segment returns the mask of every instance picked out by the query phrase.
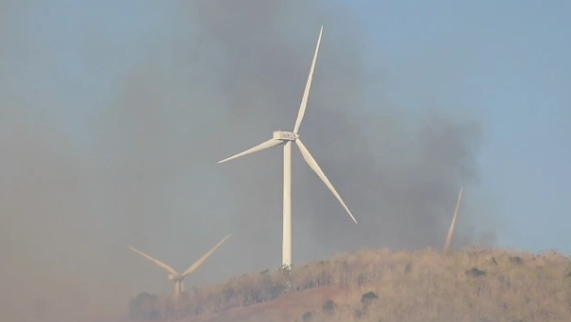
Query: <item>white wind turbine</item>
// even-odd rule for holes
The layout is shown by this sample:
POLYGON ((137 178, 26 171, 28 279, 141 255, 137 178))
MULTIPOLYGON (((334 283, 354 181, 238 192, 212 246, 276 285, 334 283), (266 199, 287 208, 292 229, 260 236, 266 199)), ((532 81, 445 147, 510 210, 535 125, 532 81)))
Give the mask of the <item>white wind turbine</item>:
POLYGON ((329 189, 341 204, 355 223, 357 223, 355 218, 306 147, 301 140, 299 135, 299 131, 302 120, 306 110, 310 90, 314 71, 319 49, 323 30, 323 25, 321 27, 314 55, 306 85, 293 131, 274 131, 272 138, 256 146, 218 162, 221 163, 249 154, 257 152, 280 145, 284 144, 283 175, 283 230, 282 263, 284 268, 289 269, 292 264, 292 233, 291 210, 291 187, 292 189, 291 176, 292 141, 296 143, 304 159, 311 168, 329 189))
POLYGON ((183 281, 185 277, 191 274, 199 268, 231 235, 227 235, 227 236, 220 241, 220 242, 193 264, 184 272, 180 274, 170 266, 130 246, 129 247, 131 250, 141 255, 147 259, 154 262, 157 265, 165 270, 169 273, 169 280, 174 281, 175 285, 175 297, 179 297, 184 290, 183 281))

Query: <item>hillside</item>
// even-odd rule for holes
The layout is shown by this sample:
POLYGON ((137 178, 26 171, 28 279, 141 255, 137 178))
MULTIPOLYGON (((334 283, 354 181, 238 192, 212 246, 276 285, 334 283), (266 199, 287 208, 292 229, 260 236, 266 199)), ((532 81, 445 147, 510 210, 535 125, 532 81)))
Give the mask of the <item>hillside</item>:
POLYGON ((178 303, 164 296, 139 295, 131 302, 131 319, 136 320, 166 320, 212 322, 243 321, 306 321, 334 321, 433 322, 463 321, 492 322, 571 321, 571 259, 555 252, 537 254, 497 249, 469 249, 444 253, 435 250, 407 251, 392 251, 384 249, 362 251, 357 253, 341 254, 328 261, 316 262, 294 268, 289 279, 283 271, 264 272, 238 277, 223 284, 196 288, 185 293, 178 303), (284 291, 290 280, 290 292, 284 291))

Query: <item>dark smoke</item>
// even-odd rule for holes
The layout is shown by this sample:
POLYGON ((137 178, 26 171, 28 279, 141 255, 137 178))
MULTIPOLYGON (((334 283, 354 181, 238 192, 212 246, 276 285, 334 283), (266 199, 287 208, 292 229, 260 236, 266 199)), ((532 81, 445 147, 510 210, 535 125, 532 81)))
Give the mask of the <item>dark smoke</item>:
MULTIPOLYGON (((207 1, 188 8, 200 32, 199 39, 207 39, 209 45, 200 46, 201 57, 216 57, 210 61, 219 85, 211 90, 222 96, 226 103, 222 109, 227 116, 222 131, 212 135, 215 146, 206 153, 215 161, 268 139, 272 129, 292 129, 297 113, 320 22, 325 22, 326 28, 309 108, 301 130, 302 138, 362 224, 354 227, 341 207, 319 180, 303 162, 297 153, 294 165, 294 223, 298 237, 294 251, 298 260, 309 260, 320 254, 366 247, 384 246, 413 248, 430 246, 441 247, 451 216, 459 186, 472 184, 477 177, 476 157, 480 143, 480 127, 476 121, 455 121, 435 111, 424 118, 419 125, 409 122, 397 111, 386 106, 382 97, 365 101, 365 96, 373 79, 362 61, 358 48, 363 48, 363 38, 357 29, 343 23, 344 30, 338 32, 335 8, 322 8, 305 14, 304 37, 295 37, 300 28, 296 14, 304 11, 305 3, 287 5, 280 2, 243 1, 238 4, 225 1, 207 1), (304 248, 315 251, 312 255, 304 248)), ((281 151, 276 150, 246 157, 221 166, 235 192, 239 190, 237 214, 246 224, 249 236, 258 235, 272 242, 248 245, 254 255, 279 250, 281 210, 281 151)), ((457 238, 457 246, 474 243, 476 236, 465 234, 457 238)), ((345 21, 355 19, 349 15, 343 15, 345 21)))
MULTIPOLYGON (((33 38, 24 20, 10 17, 28 17, 36 4, 0 4, 0 48, 10 48, 0 52, 0 155, 0 207, 1 305, 7 321, 70 321, 119 312, 130 296, 142 290, 172 292, 172 287, 161 270, 125 249, 129 243, 183 270, 227 233, 235 234, 204 268, 185 281, 187 288, 194 284, 214 283, 241 273, 279 266, 281 257, 282 152, 278 148, 218 166, 216 161, 267 139, 275 129, 293 128, 320 24, 326 25, 309 106, 301 131, 302 138, 359 221, 355 226, 328 190, 294 152, 294 263, 302 262, 360 248, 384 246, 414 248, 443 245, 459 187, 463 185, 469 200, 469 187, 478 183, 477 153, 481 143, 481 129, 477 121, 461 121, 435 110, 414 121, 387 103, 374 86, 376 79, 361 59, 365 38, 349 10, 315 1, 232 1, 210 0, 161 5, 162 20, 155 33, 140 34, 138 40, 118 42, 114 31, 103 27, 107 18, 135 13, 129 10, 105 17, 104 11, 78 28, 81 40, 66 45, 78 51, 89 76, 98 79, 99 88, 82 85, 82 79, 64 82, 54 68, 61 51, 33 38), (25 68, 28 78, 20 77, 25 68)), ((485 217, 467 203, 461 215, 456 247, 479 243, 482 237, 472 226, 487 229, 485 217)), ((495 240, 485 234, 487 243, 495 240)))

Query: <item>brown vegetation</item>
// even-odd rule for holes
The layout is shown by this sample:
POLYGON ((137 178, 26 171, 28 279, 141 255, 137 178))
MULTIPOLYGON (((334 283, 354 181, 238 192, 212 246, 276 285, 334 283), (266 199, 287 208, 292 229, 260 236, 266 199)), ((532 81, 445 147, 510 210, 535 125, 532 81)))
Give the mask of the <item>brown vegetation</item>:
POLYGON ((138 320, 170 320, 211 322, 224 321, 327 321, 332 322, 367 321, 479 321, 526 321, 571 322, 571 259, 554 252, 535 254, 504 250, 471 249, 444 254, 434 250, 392 252, 384 249, 339 255, 328 261, 321 261, 294 268, 290 276, 282 270, 240 276, 223 284, 196 288, 185 293, 178 303, 167 297, 141 294, 131 302, 131 317, 138 320), (288 284, 291 291, 285 292, 288 284))

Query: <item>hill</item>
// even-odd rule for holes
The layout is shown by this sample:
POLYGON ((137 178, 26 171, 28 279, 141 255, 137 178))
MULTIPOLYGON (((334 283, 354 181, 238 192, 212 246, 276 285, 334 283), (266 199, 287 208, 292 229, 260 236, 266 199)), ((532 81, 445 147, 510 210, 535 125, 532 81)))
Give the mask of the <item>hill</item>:
POLYGON ((407 251, 371 250, 339 255, 328 261, 322 261, 295 267, 290 276, 283 270, 269 271, 237 277, 223 284, 196 288, 184 293, 179 302, 164 296, 152 296, 143 292, 131 301, 131 320, 156 320, 214 322, 240 321, 249 322, 311 321, 346 322, 354 321, 413 322, 483 321, 529 322, 536 321, 571 322, 571 259, 555 252, 536 254, 503 249, 471 249, 444 253, 435 250, 407 251))

